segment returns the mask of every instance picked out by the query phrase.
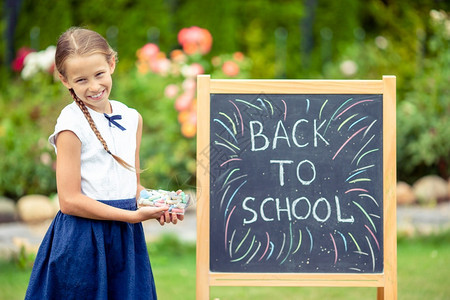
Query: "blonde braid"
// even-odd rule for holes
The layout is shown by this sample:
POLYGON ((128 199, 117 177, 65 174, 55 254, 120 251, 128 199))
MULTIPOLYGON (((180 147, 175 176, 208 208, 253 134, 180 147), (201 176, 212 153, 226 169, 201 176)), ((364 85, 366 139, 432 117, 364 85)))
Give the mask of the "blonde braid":
POLYGON ((137 172, 139 173, 143 172, 140 169, 136 170, 137 169, 126 162, 118 156, 112 154, 107 145, 106 141, 104 140, 96 126, 96 125, 83 101, 76 95, 73 89, 69 89, 69 91, 72 97, 83 113, 89 124, 94 133, 103 146, 106 152, 110 154, 120 165, 133 172, 137 172))

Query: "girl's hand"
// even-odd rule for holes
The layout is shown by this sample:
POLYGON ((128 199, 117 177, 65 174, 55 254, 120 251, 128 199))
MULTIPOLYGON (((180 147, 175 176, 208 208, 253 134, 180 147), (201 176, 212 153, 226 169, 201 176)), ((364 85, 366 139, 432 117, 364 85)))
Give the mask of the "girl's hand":
MULTIPOLYGON (((170 223, 177 224, 178 220, 182 221, 183 219, 184 221, 184 215, 179 215, 175 213, 170 213, 169 211, 165 211, 161 216, 159 219, 159 222, 162 227, 165 223, 170 223)), ((183 191, 180 189, 175 192, 178 194, 182 192, 183 191)))
POLYGON ((165 223, 170 223, 177 224, 178 220, 182 221, 183 219, 184 221, 184 215, 178 215, 175 213, 170 213, 167 211, 165 211, 161 216, 159 219, 159 222, 162 227, 165 223))
POLYGON ((137 222, 141 222, 150 219, 157 219, 157 220, 164 216, 165 212, 167 212, 169 208, 168 206, 157 207, 143 206, 136 210, 137 216, 137 222))

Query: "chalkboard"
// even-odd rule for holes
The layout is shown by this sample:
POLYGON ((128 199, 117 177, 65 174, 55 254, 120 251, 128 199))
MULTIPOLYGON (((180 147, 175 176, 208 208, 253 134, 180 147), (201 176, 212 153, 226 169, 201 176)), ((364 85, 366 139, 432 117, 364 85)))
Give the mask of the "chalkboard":
POLYGON ((383 273, 383 94, 221 94, 210 94, 209 176, 210 242, 210 272, 305 273, 383 273))

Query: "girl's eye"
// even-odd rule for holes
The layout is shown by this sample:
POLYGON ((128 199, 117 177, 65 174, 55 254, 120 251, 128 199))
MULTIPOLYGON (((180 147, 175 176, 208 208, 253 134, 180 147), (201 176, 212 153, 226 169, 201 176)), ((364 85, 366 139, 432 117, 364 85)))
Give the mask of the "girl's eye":
POLYGON ((98 77, 104 74, 104 72, 100 72, 95 75, 98 77))
POLYGON ((80 79, 76 80, 76 83, 81 83, 85 81, 85 79, 80 79))

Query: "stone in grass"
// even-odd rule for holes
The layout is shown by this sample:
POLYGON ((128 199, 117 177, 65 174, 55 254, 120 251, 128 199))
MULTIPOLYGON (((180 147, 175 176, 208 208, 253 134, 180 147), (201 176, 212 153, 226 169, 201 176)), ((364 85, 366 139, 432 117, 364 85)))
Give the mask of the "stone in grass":
POLYGON ((20 198, 17 204, 17 208, 19 216, 22 221, 31 223, 43 221, 48 219, 52 219, 56 215, 54 206, 50 198, 46 196, 42 195, 27 195, 20 198))
POLYGON ((13 200, 5 197, 0 197, 0 223, 12 222, 17 221, 17 217, 18 218, 15 204, 13 200))
POLYGON ((429 175, 420 179, 413 184, 413 189, 414 193, 419 201, 420 202, 426 205, 433 204, 447 199, 447 182, 442 178, 438 176, 434 175, 429 175))
POLYGON ((397 184, 397 203, 400 205, 410 205, 415 203, 416 201, 416 197, 411 186, 405 182, 399 181, 397 184))

